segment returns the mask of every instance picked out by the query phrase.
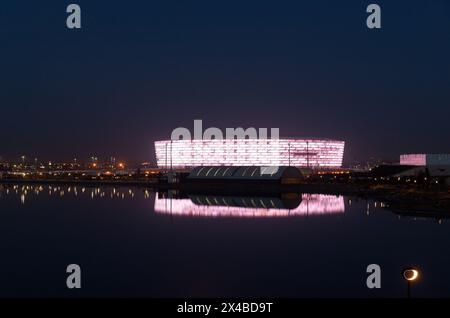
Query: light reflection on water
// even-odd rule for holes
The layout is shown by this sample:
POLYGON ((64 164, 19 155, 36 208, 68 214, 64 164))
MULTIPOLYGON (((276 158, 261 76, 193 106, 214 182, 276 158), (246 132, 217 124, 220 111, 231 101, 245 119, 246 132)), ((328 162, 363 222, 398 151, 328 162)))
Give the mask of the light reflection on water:
MULTIPOLYGON (((76 197, 79 196, 89 196, 93 199, 105 198, 116 199, 134 198, 136 194, 137 189, 125 188, 120 187, 115 188, 105 187, 70 186, 50 185, 8 185, 0 184, 0 198, 3 196, 8 196, 15 195, 19 196, 20 202, 22 204, 26 204, 28 200, 41 194, 46 194, 50 196, 62 197, 71 195, 76 197)), ((150 192, 147 188, 142 191, 145 199, 150 199, 150 192)))
POLYGON ((207 196, 191 196, 188 198, 177 199, 156 197, 154 208, 155 212, 176 215, 212 217, 276 217, 297 216, 320 215, 345 213, 344 196, 339 196, 316 194, 301 194, 292 207, 292 200, 287 201, 282 198, 247 197, 207 196))
MULTIPOLYGON (((276 217, 322 215, 345 213, 344 196, 318 194, 297 194, 293 193, 270 197, 256 197, 201 195, 190 195, 183 197, 172 197, 171 193, 159 193, 155 194, 154 209, 155 213, 184 216, 213 217, 276 217)), ((49 185, 0 185, 0 196, 17 196, 22 205, 26 205, 29 200, 35 199, 42 194, 55 197, 74 196, 87 196, 93 199, 118 199, 133 198, 137 196, 147 199, 151 198, 152 191, 148 189, 117 187, 96 187, 49 185)))
POLYGON ((66 288, 64 275, 67 264, 78 263, 91 274, 80 295, 87 296, 198 297, 215 296, 256 297, 282 296, 289 297, 403 297, 405 290, 399 273, 404 266, 417 265, 422 269, 423 279, 414 291, 416 296, 429 296, 448 297, 450 282, 446 275, 450 261, 450 256, 445 252, 450 240, 449 223, 438 213, 410 211, 397 211, 380 202, 365 199, 319 194, 285 194, 266 197, 251 196, 245 197, 196 194, 183 194, 176 192, 157 193, 142 187, 100 187, 57 185, 17 185, 0 183, 0 250, 4 255, 0 268, 3 273, 15 273, 2 276, 0 296, 72 296, 74 292, 66 288), (382 268, 383 288, 376 291, 366 288, 366 269, 368 264, 379 264, 382 268), (33 271, 28 270, 33 263, 33 271))

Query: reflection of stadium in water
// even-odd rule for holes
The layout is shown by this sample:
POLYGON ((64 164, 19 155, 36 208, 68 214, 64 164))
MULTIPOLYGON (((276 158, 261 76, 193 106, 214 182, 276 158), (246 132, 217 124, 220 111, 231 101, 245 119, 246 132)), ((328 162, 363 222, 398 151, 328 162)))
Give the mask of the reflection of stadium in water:
MULTIPOLYGON (((190 195, 184 198, 164 198, 162 193, 157 193, 155 197, 154 209, 156 213, 212 217, 272 217, 318 215, 325 214, 343 213, 345 209, 344 196, 339 196, 316 194, 283 194, 278 197, 251 197, 204 195, 190 195)), ((29 200, 36 199, 41 196, 46 197, 87 197, 91 199, 133 199, 137 195, 141 194, 144 199, 152 199, 153 193, 148 189, 117 187, 91 187, 77 186, 0 184, 0 198, 11 196, 16 197, 21 205, 26 205, 29 200)))
POLYGON ((158 213, 164 213, 176 215, 213 217, 272 217, 295 216, 320 215, 343 213, 345 212, 344 196, 340 196, 316 194, 301 194, 295 198, 282 196, 277 198, 259 197, 240 197, 205 195, 197 195, 186 198, 179 199, 171 198, 163 198, 157 194, 155 197, 155 203, 154 210, 158 213))

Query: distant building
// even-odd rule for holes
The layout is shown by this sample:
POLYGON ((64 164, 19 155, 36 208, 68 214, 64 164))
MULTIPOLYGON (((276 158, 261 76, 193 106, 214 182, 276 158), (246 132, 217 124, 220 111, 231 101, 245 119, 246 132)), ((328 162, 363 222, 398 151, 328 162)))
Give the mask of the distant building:
POLYGON ((400 156, 400 164, 380 165, 370 170, 370 174, 374 177, 415 177, 413 178, 422 177, 428 177, 434 180, 441 179, 445 179, 450 185, 450 154, 404 154, 400 156))
POLYGON ((425 174, 432 177, 446 177, 450 176, 450 154, 405 154, 400 156, 400 166, 414 166, 410 170, 398 175, 398 176, 407 175, 411 175, 416 176, 425 174))
POLYGON ((450 154, 404 154, 400 156, 400 165, 425 166, 448 165, 450 166, 450 154))

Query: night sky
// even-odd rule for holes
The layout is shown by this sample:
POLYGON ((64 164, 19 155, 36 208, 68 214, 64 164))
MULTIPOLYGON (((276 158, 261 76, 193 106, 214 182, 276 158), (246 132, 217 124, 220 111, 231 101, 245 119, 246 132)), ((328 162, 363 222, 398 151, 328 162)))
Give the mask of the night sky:
POLYGON ((153 141, 170 138, 171 131, 180 125, 192 129, 194 119, 203 119, 203 127, 280 127, 280 135, 306 137, 312 136, 340 139, 347 141, 345 161, 363 160, 373 157, 396 159, 400 153, 421 152, 450 152, 450 0, 396 1, 261 1, 211 1, 190 0, 178 1, 24 1, 3 1, 0 5, 0 99, 1 121, 0 157, 16 160, 22 154, 43 159, 86 159, 93 155, 104 157, 112 155, 131 161, 154 161, 153 141), (371 30, 366 27, 366 6, 376 2, 382 7, 382 30, 371 30), (66 6, 71 3, 80 4, 82 12, 82 30, 69 30, 66 26, 66 6))

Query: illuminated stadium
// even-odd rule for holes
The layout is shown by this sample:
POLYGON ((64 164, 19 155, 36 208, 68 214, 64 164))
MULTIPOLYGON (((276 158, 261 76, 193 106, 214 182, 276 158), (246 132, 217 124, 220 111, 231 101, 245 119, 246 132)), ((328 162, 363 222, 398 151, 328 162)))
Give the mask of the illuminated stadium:
POLYGON ((155 148, 158 168, 168 168, 181 169, 202 166, 288 166, 318 168, 337 168, 342 166, 345 142, 341 141, 321 139, 229 139, 195 140, 188 139, 184 140, 175 140, 155 141, 155 148))

